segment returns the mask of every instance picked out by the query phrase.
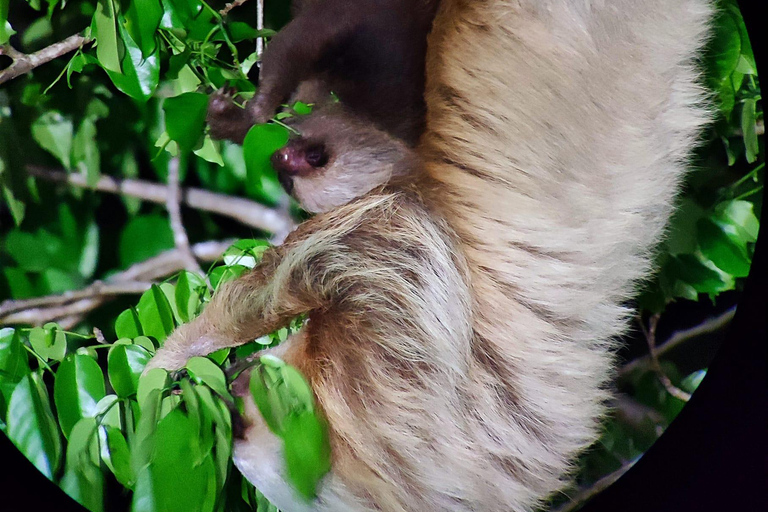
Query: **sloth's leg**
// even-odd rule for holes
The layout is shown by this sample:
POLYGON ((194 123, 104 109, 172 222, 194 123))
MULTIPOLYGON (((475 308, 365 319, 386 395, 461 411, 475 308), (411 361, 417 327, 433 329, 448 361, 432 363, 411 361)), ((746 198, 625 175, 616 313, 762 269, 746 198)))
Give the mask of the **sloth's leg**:
POLYGON ((147 370, 157 367, 173 370, 180 368, 192 357, 206 355, 221 348, 238 346, 283 327, 298 315, 322 308, 330 299, 334 272, 329 272, 327 267, 343 268, 344 260, 354 256, 337 250, 335 233, 313 232, 305 225, 291 235, 284 245, 265 252, 262 261, 253 270, 236 280, 226 283, 219 288, 202 313, 194 320, 181 326, 172 333, 147 366, 147 370))

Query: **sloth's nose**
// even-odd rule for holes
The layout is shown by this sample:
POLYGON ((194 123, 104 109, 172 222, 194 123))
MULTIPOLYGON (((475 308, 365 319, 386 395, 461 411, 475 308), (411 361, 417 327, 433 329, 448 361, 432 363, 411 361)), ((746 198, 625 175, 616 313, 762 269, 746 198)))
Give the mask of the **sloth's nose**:
POLYGON ((281 172, 289 176, 299 175, 312 169, 306 160, 305 155, 303 150, 289 144, 273 153, 271 160, 274 167, 279 173, 281 172))

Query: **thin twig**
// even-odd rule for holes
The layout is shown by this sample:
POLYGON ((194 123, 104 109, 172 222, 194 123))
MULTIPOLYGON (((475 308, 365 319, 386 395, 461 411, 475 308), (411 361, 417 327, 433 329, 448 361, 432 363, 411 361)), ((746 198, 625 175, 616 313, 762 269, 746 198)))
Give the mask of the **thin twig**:
MULTIPOLYGON (((64 329, 69 329, 81 321, 84 315, 117 296, 124 294, 139 294, 148 289, 155 280, 166 277, 184 269, 181 255, 179 249, 173 249, 134 265, 123 271, 113 275, 106 282, 98 281, 80 290, 66 292, 62 294, 23 300, 6 300, 0 304, 0 325, 20 324, 41 325, 51 321, 57 321, 64 329)), ((210 262, 217 260, 221 255, 235 240, 202 242, 191 247, 197 260, 210 262)))
POLYGON ((220 16, 226 16, 233 9, 237 7, 241 6, 249 0, 236 0, 234 1, 226 4, 224 8, 219 11, 220 16))
MULTIPOLYGON (((656 346, 656 354, 657 358, 661 358, 671 351, 700 336, 717 331, 725 327, 732 319, 735 313, 736 307, 734 306, 721 314, 690 328, 674 332, 665 342, 656 346)), ((618 373, 618 380, 622 380, 635 372, 635 371, 649 367, 651 363, 651 356, 647 354, 629 362, 621 367, 618 373)))
POLYGON ((685 402, 689 401, 691 396, 690 394, 676 387, 662 369, 659 362, 656 351, 656 344, 655 342, 656 330, 660 316, 658 313, 651 316, 649 320, 649 326, 646 328, 640 316, 637 317, 639 323, 647 342, 649 348, 650 364, 657 377, 669 394, 685 402))
POLYGON ((602 477, 590 486, 579 491, 568 502, 550 512, 571 512, 578 509, 592 498, 613 484, 631 468, 636 461, 633 461, 623 465, 618 469, 611 473, 602 477))
MULTIPOLYGON (((259 31, 263 30, 264 26, 264 0, 257 0, 257 30, 259 31)), ((256 53, 260 60, 263 50, 264 38, 260 36, 257 38, 256 45, 256 53)))
MULTIPOLYGON (((281 209, 273 209, 251 200, 207 191, 202 189, 189 188, 181 190, 181 200, 187 207, 218 214, 232 218, 247 226, 272 233, 282 240, 295 226, 293 220, 281 209)), ((86 177, 80 174, 69 174, 62 171, 49 169, 38 166, 28 165, 27 170, 31 176, 46 180, 63 183, 80 188, 92 188, 98 191, 138 198, 152 203, 166 204, 168 193, 166 186, 142 180, 118 179, 103 174, 94 187, 89 186, 86 177)))
POLYGON ((172 157, 169 162, 168 169, 168 180, 166 206, 169 216, 170 226, 172 230, 174 238, 174 245, 179 251, 185 264, 185 268, 190 271, 196 273, 207 280, 206 275, 195 258, 191 250, 189 240, 182 220, 180 203, 181 199, 179 168, 179 157, 172 157))
POLYGON ((0 46, 0 55, 5 55, 11 58, 13 61, 10 66, 0 71, 0 84, 22 75, 28 73, 37 67, 72 51, 92 41, 79 34, 75 34, 59 42, 55 43, 32 54, 25 54, 16 50, 9 44, 0 46))

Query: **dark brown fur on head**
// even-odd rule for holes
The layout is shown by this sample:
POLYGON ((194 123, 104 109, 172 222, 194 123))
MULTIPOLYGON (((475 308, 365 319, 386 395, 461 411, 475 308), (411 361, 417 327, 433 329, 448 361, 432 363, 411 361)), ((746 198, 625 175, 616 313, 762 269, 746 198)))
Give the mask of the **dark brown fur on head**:
POLYGON ((318 103, 328 101, 332 90, 352 112, 390 134, 414 145, 423 130, 425 110, 423 95, 426 39, 439 0, 329 0, 325 1, 303 0, 294 6, 295 18, 273 38, 263 55, 258 93, 243 109, 235 105, 225 93, 214 94, 209 105, 208 120, 213 137, 241 143, 250 126, 268 121, 283 103, 290 100, 318 103))

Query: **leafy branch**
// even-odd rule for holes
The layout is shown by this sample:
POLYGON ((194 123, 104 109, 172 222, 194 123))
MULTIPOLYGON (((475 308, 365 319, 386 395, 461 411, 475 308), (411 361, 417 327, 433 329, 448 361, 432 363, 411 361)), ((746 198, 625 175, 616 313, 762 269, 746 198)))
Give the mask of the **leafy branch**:
MULTIPOLYGON (((66 329, 72 328, 81 321, 84 315, 119 295, 142 293, 149 289, 154 281, 174 274, 184 269, 184 262, 181 249, 176 248, 134 265, 104 281, 97 281, 82 289, 49 296, 20 300, 7 300, 0 303, 0 323, 7 325, 16 324, 42 325, 49 322, 56 321, 66 329)), ((211 241, 196 244, 190 248, 196 259, 209 262, 216 261, 233 242, 233 240, 219 242, 211 241)))
POLYGON ((13 62, 6 68, 0 71, 0 84, 1 84, 25 74, 44 64, 82 47, 93 40, 78 34, 76 34, 31 54, 25 54, 13 48, 10 44, 0 45, 0 55, 5 55, 11 58, 13 62))

